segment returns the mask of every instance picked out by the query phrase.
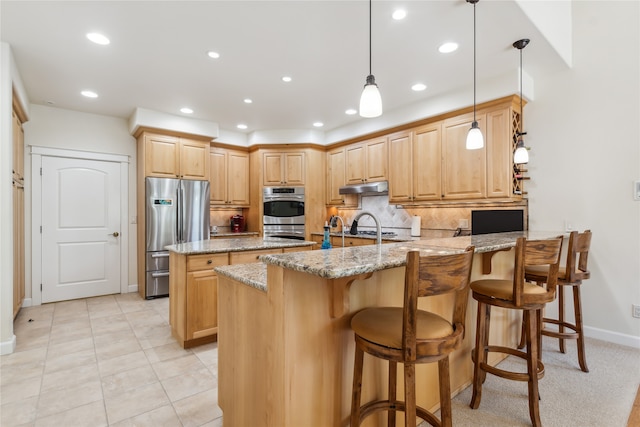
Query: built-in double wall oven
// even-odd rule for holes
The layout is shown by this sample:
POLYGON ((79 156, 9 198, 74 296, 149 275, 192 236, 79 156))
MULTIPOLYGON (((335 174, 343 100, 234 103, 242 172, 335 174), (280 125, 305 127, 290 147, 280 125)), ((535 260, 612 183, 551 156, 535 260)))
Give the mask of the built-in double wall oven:
POLYGON ((263 233, 265 238, 274 237, 294 239, 301 240, 305 240, 305 200, 304 187, 265 187, 263 190, 263 233))

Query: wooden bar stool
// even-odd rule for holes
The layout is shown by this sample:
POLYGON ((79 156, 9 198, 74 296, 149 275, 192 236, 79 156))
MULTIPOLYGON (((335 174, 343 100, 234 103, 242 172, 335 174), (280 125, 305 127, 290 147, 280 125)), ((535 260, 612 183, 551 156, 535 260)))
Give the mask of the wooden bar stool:
MULTIPOLYGON (((543 325, 541 335, 559 338, 559 350, 565 354, 565 339, 576 339, 579 365, 582 371, 589 372, 586 361, 580 291, 582 280, 591 278, 587 265, 592 232, 586 229, 583 233, 571 232, 569 239, 566 262, 566 266, 558 269, 558 319, 542 318, 543 325), (565 321, 564 288, 569 286, 573 289, 574 324, 565 321), (559 326, 556 330, 544 327, 545 323, 559 326), (569 328, 572 332, 565 332, 565 328, 569 328)), ((525 279, 541 285, 546 281, 547 269, 542 266, 525 267, 525 279)), ((520 348, 524 348, 524 338, 522 337, 520 343, 520 348)))
POLYGON ((562 236, 554 239, 544 240, 528 240, 523 237, 517 239, 515 250, 515 260, 513 280, 486 279, 474 281, 470 285, 473 298, 478 301, 476 344, 472 352, 472 359, 474 363, 473 392, 470 407, 476 410, 480 404, 483 383, 488 373, 508 379, 528 382, 528 394, 530 418, 534 426, 540 426, 538 380, 544 376, 544 368, 540 355, 542 310, 545 304, 554 300, 562 242, 562 236), (523 311, 527 352, 508 347, 489 345, 490 315, 492 306, 523 311), (527 361, 527 373, 510 372, 487 364, 488 352, 498 352, 519 357, 527 361), (525 282, 524 275, 525 267, 543 264, 548 267, 547 274, 545 278, 546 288, 525 282))
POLYGON ((395 426, 395 411, 405 411, 405 425, 415 427, 416 415, 435 426, 451 426, 451 399, 448 355, 459 347, 464 337, 465 316, 468 298, 469 284, 474 247, 468 247, 463 253, 450 255, 421 256, 419 251, 407 252, 404 300, 404 307, 390 307, 368 308, 357 313, 351 320, 351 326, 355 333, 356 342, 351 417, 351 427, 357 427, 366 416, 381 410, 388 411, 388 426, 395 426), (373 401, 360 407, 364 352, 389 361, 388 399, 373 401), (438 362, 441 421, 425 409, 416 406, 415 379, 415 364, 437 362, 438 362), (418 298, 443 294, 455 292, 455 299, 452 317, 450 321, 438 315, 417 308, 418 298), (397 362, 404 365, 405 402, 397 401, 396 394, 397 362))

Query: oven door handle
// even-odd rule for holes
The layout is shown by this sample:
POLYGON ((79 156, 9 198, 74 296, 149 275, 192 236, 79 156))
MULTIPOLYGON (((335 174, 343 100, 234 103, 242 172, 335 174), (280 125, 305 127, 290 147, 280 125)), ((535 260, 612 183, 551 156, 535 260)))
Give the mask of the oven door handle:
POLYGON ((282 201, 289 202, 304 202, 304 196, 297 196, 277 197, 270 197, 268 196, 263 198, 263 201, 266 202, 282 201))

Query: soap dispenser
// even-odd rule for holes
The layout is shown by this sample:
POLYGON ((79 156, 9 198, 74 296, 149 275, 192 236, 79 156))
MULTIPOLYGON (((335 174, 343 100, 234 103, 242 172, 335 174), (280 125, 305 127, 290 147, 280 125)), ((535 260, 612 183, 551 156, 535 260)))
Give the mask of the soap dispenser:
POLYGON ((324 230, 324 236, 323 241, 321 247, 321 249, 331 249, 330 236, 330 229, 329 225, 327 221, 325 221, 324 230))

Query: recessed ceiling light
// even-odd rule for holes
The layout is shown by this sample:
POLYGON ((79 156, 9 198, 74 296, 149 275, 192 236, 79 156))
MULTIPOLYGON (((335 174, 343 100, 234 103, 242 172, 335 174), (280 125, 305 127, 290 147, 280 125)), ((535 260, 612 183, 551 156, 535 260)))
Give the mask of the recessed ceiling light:
POLYGON ((110 44, 110 40, 105 36, 101 34, 97 33, 88 33, 86 36, 89 40, 97 44, 103 45, 107 45, 110 44))
POLYGON ((192 114, 194 112, 191 108, 185 107, 184 107, 180 109, 181 112, 187 114, 192 114))
POLYGON ((84 96, 90 98, 97 98, 98 96, 98 94, 92 91, 88 90, 84 90, 80 93, 84 96))
POLYGON ((357 113, 357 110, 353 109, 347 109, 345 112, 345 114, 349 115, 353 115, 357 113))
POLYGON ((421 83, 417 83, 413 85, 412 85, 411 89, 414 91, 422 91, 426 89, 427 87, 425 84, 421 83))
POLYGON ((220 55, 218 52, 212 51, 210 51, 206 53, 210 58, 217 59, 221 56, 220 55))
POLYGON ((238 124, 237 127, 239 129, 243 129, 243 130, 248 128, 249 127, 245 124, 238 124))
POLYGON ((251 104, 253 102, 252 99, 248 98, 245 98, 244 101, 244 103, 249 104, 251 104))
POLYGON ((407 14, 408 13, 404 10, 402 9, 398 9, 394 11, 392 15, 392 18, 396 20, 401 20, 405 18, 407 14))
POLYGON ((282 81, 287 82, 291 82, 292 80, 293 79, 289 76, 283 76, 282 79, 282 81))
POLYGON ((450 53, 456 51, 458 48, 458 44, 454 42, 446 42, 441 45, 438 50, 442 53, 450 53))
POLYGON ((314 122, 313 125, 315 127, 320 127, 324 126, 324 123, 320 122, 314 122))

